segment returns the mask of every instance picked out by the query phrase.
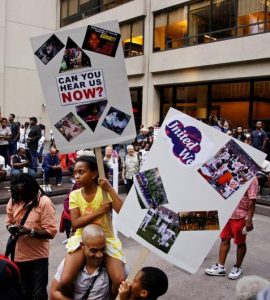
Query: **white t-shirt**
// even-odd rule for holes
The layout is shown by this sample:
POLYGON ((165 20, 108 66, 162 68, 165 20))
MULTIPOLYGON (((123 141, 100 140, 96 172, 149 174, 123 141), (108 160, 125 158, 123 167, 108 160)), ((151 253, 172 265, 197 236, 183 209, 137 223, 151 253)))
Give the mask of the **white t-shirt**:
MULTIPOLYGON (((80 300, 86 293, 91 283, 98 274, 98 276, 91 289, 87 300, 112 300, 110 293, 109 278, 105 268, 102 268, 99 273, 97 269, 94 273, 90 275, 87 270, 85 266, 78 274, 74 282, 74 291, 73 300, 80 300)), ((54 278, 59 282, 63 271, 64 263, 63 259, 58 268, 54 278)))
POLYGON ((9 136, 11 137, 11 129, 7 126, 4 128, 3 129, 1 125, 0 127, 0 145, 7 145, 9 144, 8 140, 7 140, 3 138, 9 136))

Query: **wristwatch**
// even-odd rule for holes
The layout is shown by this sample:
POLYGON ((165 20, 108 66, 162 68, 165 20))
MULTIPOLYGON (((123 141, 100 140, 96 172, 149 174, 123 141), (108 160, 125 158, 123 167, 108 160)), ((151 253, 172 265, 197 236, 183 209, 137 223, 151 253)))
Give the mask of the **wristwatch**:
POLYGON ((30 237, 34 237, 35 233, 35 229, 33 228, 32 228, 29 234, 30 237))

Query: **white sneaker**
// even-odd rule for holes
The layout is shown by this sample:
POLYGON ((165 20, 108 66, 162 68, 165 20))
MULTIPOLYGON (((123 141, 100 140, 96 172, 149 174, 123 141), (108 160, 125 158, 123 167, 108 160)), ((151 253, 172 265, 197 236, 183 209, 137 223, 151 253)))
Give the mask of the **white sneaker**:
POLYGON ((225 267, 221 267, 217 264, 214 265, 210 268, 209 269, 205 269, 205 273, 208 275, 215 276, 224 276, 226 275, 226 271, 225 267))
POLYGON ((239 267, 234 266, 231 270, 229 274, 228 273, 228 278, 234 280, 239 278, 242 273, 242 271, 241 267, 237 268, 239 267))

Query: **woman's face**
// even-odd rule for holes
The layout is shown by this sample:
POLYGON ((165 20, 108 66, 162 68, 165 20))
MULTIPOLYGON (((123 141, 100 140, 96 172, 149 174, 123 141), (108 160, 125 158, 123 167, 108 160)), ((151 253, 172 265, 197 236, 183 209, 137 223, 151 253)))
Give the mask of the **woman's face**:
POLYGON ((237 130, 237 134, 239 134, 243 133, 243 131, 242 127, 238 126, 240 127, 237 127, 236 132, 237 130))

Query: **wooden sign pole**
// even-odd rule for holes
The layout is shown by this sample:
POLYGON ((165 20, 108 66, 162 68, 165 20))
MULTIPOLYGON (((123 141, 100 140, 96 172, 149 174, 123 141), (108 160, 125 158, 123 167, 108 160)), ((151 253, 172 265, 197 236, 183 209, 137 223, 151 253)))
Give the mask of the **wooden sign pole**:
MULTIPOLYGON (((105 174, 103 159, 101 149, 102 148, 98 147, 96 149, 95 147, 95 152, 97 163, 99 175, 99 177, 106 177, 105 174)), ((112 219, 111 212, 108 212, 106 215, 108 227, 109 227, 108 230, 110 236, 113 236, 113 234, 112 219)), ((104 203, 108 202, 108 193, 102 189, 103 200, 103 204, 104 203)))
MULTIPOLYGON (((132 281, 138 272, 142 267, 150 251, 146 248, 142 249, 136 262, 127 278, 128 281, 132 281)), ((103 159, 101 149, 100 147, 96 148, 95 149, 95 153, 97 161, 99 176, 100 177, 105 177, 105 173, 103 159)), ((108 223, 110 228, 109 232, 113 235, 113 230, 112 223, 111 214, 110 212, 106 214, 107 220, 108 223)), ((102 190, 103 196, 103 201, 104 203, 108 202, 108 195, 106 191, 102 190)), ((120 300, 118 295, 116 299, 116 300, 120 300)))

